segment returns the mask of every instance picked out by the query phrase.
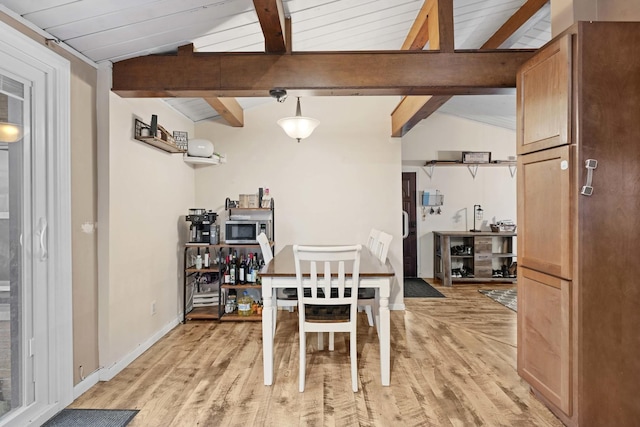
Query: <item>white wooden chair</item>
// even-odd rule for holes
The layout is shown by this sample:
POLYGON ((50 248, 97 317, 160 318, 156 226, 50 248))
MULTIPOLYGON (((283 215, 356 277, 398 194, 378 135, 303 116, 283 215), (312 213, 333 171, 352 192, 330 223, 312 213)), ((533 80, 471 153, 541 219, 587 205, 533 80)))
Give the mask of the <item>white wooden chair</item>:
POLYGON ((374 253, 381 262, 386 263, 387 258, 390 244, 391 240, 392 240, 393 236, 389 234, 384 232, 380 232, 375 248, 374 253))
MULTIPOLYGON (((278 289, 276 292, 276 301, 277 307, 286 307, 291 313, 298 303, 296 298, 290 298, 285 294, 283 289, 278 289)), ((257 239, 259 244, 260 244, 261 250, 265 264, 267 264, 272 260, 273 256, 272 249, 267 238, 266 234, 263 232, 258 235, 257 239)))
MULTIPOLYGON (((375 291, 372 289, 368 289, 362 288, 359 293, 358 306, 358 311, 365 311, 368 320, 369 326, 374 326, 373 307, 375 300, 375 291)), ((375 253, 375 250, 378 245, 379 236, 382 231, 375 229, 371 229, 367 242, 367 247, 371 252, 375 253)))
POLYGON ((333 332, 349 332, 352 388, 354 392, 358 392, 357 359, 357 295, 359 276, 361 245, 326 247, 319 247, 294 245, 293 249, 295 262, 298 296, 300 356, 299 379, 299 391, 303 393, 305 386, 306 358, 306 332, 318 332, 320 337, 325 331, 330 333, 329 351, 334 349, 333 332), (309 278, 302 276, 308 273, 309 278))
POLYGON ((367 244, 367 248, 372 251, 373 251, 375 246, 377 243, 380 232, 380 230, 375 229, 371 229, 368 239, 367 244))

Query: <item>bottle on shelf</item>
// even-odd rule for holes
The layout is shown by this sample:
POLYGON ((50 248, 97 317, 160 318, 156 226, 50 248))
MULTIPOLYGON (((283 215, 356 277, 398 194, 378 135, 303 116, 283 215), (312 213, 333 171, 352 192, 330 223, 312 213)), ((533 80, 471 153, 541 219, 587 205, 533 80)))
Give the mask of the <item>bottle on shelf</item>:
POLYGON ((254 268, 253 267, 253 255, 250 251, 249 254, 249 261, 247 261, 247 272, 248 270, 247 279, 247 283, 254 284, 256 280, 255 278, 256 276, 256 272, 254 268))
POLYGON ((247 291, 244 291, 242 296, 238 299, 238 315, 243 316, 250 316, 252 313, 252 309, 253 299, 249 296, 247 291))
POLYGON ((225 259, 223 267, 223 282, 226 284, 230 284, 231 281, 230 276, 230 264, 229 257, 228 255, 225 259))
POLYGON ((210 266, 210 253, 208 248, 206 248, 205 251, 203 262, 204 268, 209 268, 210 266))
POLYGON ((203 263, 202 257, 199 253, 196 257, 195 264, 196 269, 202 269, 203 263))
POLYGON ((235 262, 234 262, 232 258, 229 262, 229 273, 230 279, 229 283, 233 285, 234 284, 236 284, 237 275, 237 271, 235 262))
POLYGON ((245 284, 246 282, 246 265, 244 257, 244 255, 241 255, 239 265, 238 272, 239 280, 238 284, 245 284))

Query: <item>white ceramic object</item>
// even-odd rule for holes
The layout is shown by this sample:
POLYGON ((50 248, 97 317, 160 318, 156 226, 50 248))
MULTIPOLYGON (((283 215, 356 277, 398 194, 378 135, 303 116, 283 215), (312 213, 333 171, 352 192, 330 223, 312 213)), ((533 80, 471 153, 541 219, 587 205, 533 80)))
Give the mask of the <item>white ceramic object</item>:
POLYGON ((211 141, 203 139, 189 139, 188 142, 187 152, 189 156, 198 157, 210 157, 213 155, 214 149, 213 143, 211 141))

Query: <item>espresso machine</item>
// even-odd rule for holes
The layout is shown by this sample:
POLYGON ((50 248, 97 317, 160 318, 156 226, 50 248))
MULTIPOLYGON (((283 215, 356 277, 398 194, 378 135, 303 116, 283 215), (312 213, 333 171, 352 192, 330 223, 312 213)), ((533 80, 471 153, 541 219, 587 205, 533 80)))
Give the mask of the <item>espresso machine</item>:
POLYGON ((188 239, 189 243, 217 244, 219 239, 218 227, 215 223, 218 215, 212 211, 207 211, 204 209, 193 208, 189 210, 189 214, 185 217, 186 221, 190 221, 189 235, 188 239))

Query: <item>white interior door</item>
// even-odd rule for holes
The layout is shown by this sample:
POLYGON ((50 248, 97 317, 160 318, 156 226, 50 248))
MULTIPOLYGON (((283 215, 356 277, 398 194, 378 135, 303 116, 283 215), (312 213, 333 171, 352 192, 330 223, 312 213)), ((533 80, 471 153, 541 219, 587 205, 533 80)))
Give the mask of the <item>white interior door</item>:
MULTIPOLYGON (((19 124, 23 130, 23 137, 13 142, 0 142, 0 176, 3 182, 0 186, 0 336, 9 338, 0 342, 0 426, 39 425, 71 401, 72 389, 71 297, 69 204, 68 155, 68 125, 61 121, 59 96, 61 88, 68 102, 68 64, 65 78, 64 64, 51 57, 58 64, 48 65, 46 61, 51 52, 44 53, 11 30, 0 26, 0 119, 19 124)), ((68 121, 68 103, 67 114, 61 115, 68 121)))

